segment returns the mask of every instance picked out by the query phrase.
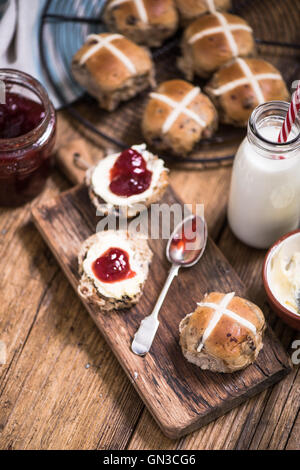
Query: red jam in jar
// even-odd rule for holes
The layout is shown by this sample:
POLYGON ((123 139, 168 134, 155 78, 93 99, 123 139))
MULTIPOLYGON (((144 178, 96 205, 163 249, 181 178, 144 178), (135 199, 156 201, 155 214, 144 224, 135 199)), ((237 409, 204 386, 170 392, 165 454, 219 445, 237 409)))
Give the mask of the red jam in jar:
POLYGON ((28 98, 15 93, 7 92, 5 98, 5 104, 0 105, 0 139, 9 139, 19 137, 35 129, 41 122, 45 116, 45 111, 43 106, 39 103, 35 102, 28 98))
POLYGON ((4 103, 0 104, 0 206, 17 206, 29 201, 40 193, 50 172, 53 162, 52 152, 55 140, 56 122, 55 111, 46 91, 40 83, 29 75, 15 70, 1 69, 0 74, 0 79, 4 86, 4 103))
POLYGON ((116 161, 110 172, 111 183, 110 184, 110 190, 115 194, 119 196, 129 197, 133 195, 139 194, 147 190, 150 186, 152 178, 152 172, 147 169, 147 165, 145 160, 141 154, 135 150, 130 148, 122 152, 116 161))
POLYGON ((131 270, 130 266, 128 253, 120 248, 116 248, 112 247, 107 250, 104 254, 93 262, 92 269, 96 277, 101 281, 107 283, 113 283, 123 281, 123 280, 132 278, 137 274, 131 270))

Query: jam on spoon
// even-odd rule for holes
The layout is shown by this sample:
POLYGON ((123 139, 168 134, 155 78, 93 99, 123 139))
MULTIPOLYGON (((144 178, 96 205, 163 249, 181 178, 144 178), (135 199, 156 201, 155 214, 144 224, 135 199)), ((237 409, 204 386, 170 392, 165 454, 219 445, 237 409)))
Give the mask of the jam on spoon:
POLYGON ((110 172, 110 189, 115 195, 126 197, 142 193, 150 187, 152 176, 152 172, 147 169, 147 165, 145 160, 141 154, 135 150, 130 148, 122 152, 116 161, 110 172))
POLYGON ((193 216, 188 222, 188 224, 182 225, 180 232, 175 233, 172 239, 170 248, 173 249, 190 251, 195 248, 194 245, 198 240, 199 234, 197 231, 197 218, 193 216))
POLYGON ((32 100, 27 97, 11 92, 6 92, 6 104, 0 104, 0 139, 7 139, 16 138, 28 133, 37 127, 41 122, 45 116, 45 111, 43 106, 39 103, 32 100))
POLYGON ((93 262, 92 269, 96 277, 101 281, 107 283, 112 283, 121 281, 132 278, 137 274, 131 270, 129 261, 129 257, 127 252, 119 248, 111 247, 103 254, 93 262))
POLYGON ((200 259, 204 252, 207 240, 207 227, 204 218, 198 216, 190 215, 177 225, 168 242, 166 249, 166 254, 167 258, 172 264, 168 277, 151 314, 143 319, 134 337, 131 347, 132 351, 138 355, 145 355, 150 349, 159 325, 158 315, 172 281, 181 267, 190 267, 196 264, 200 259), (186 242, 190 243, 194 236, 194 247, 189 247, 186 242))

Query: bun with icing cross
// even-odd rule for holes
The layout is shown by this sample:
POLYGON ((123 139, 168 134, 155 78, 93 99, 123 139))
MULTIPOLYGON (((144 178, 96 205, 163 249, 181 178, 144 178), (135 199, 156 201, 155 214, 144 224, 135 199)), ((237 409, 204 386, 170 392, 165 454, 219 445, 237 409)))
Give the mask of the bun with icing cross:
POLYGON ((201 77, 205 78, 209 77, 224 64, 236 57, 245 57, 254 55, 255 51, 255 43, 253 37, 252 30, 248 23, 240 17, 226 13, 215 12, 215 13, 202 16, 190 24, 184 32, 181 47, 183 56, 178 59, 178 66, 184 74, 188 80, 192 80, 195 74, 201 77))
POLYGON ((195 87, 191 84, 183 80, 172 80, 161 83, 155 92, 151 93, 143 115, 142 128, 143 134, 148 144, 159 150, 167 150, 180 156, 185 155, 192 150, 196 143, 204 137, 208 138, 213 134, 217 127, 217 113, 214 106, 208 97, 202 93, 199 87, 195 87))
POLYGON ((180 335, 180 343, 183 354, 187 360, 203 369, 208 369, 214 372, 230 373, 242 369, 254 362, 263 346, 263 333, 266 327, 264 316, 260 308, 248 300, 235 296, 235 292, 227 294, 217 292, 213 292, 205 295, 203 301, 199 303, 195 311, 184 318, 179 325, 180 335))
POLYGON ((231 7, 231 0, 175 0, 181 18, 181 22, 184 24, 190 23, 192 21, 203 15, 208 13, 212 13, 216 11, 228 11, 231 7))
POLYGON ((104 12, 104 20, 111 31, 121 33, 135 42, 139 44, 143 44, 152 47, 160 47, 164 40, 173 35, 177 29, 178 25, 178 14, 173 0, 107 0, 104 12))
POLYGON ((286 85, 279 71, 271 64, 261 59, 255 58, 238 58, 227 64, 214 74, 211 80, 204 89, 218 108, 221 122, 238 126, 246 126, 249 118, 254 108, 258 105, 267 101, 278 100, 288 101, 289 95, 286 85))
POLYGON ((78 82, 82 86, 93 96, 98 100, 100 107, 109 111, 116 109, 120 102, 128 100, 149 87, 155 86, 154 69, 153 63, 149 52, 123 36, 119 34, 101 33, 103 34, 92 34, 88 36, 86 42, 74 56, 72 62, 72 72, 74 77, 78 82))
POLYGON ((123 230, 116 231, 111 230, 96 233, 87 239, 82 245, 78 257, 80 280, 78 288, 79 295, 93 305, 99 307, 101 311, 128 308, 137 303, 142 294, 143 286, 147 278, 149 266, 152 258, 152 252, 148 245, 147 240, 137 233, 132 234, 123 230))
POLYGON ((98 164, 87 171, 85 181, 88 187, 90 199, 97 209, 99 213, 105 215, 111 213, 131 218, 138 214, 143 208, 147 207, 161 199, 168 185, 168 169, 164 166, 164 162, 155 155, 148 151, 145 144, 141 144, 132 147, 122 152, 109 155, 100 161, 98 164))

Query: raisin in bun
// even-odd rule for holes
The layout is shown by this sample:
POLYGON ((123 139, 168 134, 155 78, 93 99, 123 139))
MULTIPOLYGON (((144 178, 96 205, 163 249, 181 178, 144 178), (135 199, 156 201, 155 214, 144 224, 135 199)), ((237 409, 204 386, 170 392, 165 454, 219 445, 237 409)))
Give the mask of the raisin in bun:
POLYGON ((125 101, 135 96, 142 91, 149 87, 155 86, 154 72, 154 68, 151 57, 148 51, 123 36, 119 34, 101 33, 88 36, 86 42, 75 55, 72 62, 72 71, 73 75, 80 85, 98 100, 100 107, 110 111, 114 110, 118 106, 120 102, 125 101))
POLYGON ((195 311, 184 318, 179 325, 180 335, 180 343, 183 353, 187 360, 203 369, 208 369, 214 372, 221 372, 225 373, 232 372, 242 369, 254 362, 263 346, 263 333, 265 329, 265 320, 261 309, 248 300, 238 297, 233 293, 228 294, 213 292, 205 295, 203 301, 199 303, 195 311))
POLYGON ((215 104, 219 112, 221 122, 238 126, 246 126, 249 118, 254 108, 258 105, 267 101, 278 100, 288 101, 289 97, 289 93, 285 83, 279 71, 271 64, 261 59, 253 58, 244 59, 238 58, 237 59, 221 68, 215 73, 205 89, 215 104))
POLYGON ((201 16, 208 13, 212 13, 216 10, 221 11, 228 11, 231 7, 231 0, 175 0, 178 9, 182 24, 185 25, 196 19, 201 16))
POLYGON ((180 156, 185 155, 192 150, 196 143, 200 141, 203 137, 209 138, 217 128, 217 113, 214 106, 208 97, 202 93, 199 87, 195 87, 190 83, 183 80, 172 80, 161 83, 154 93, 150 93, 148 102, 145 109, 142 122, 142 128, 143 134, 147 142, 153 147, 159 150, 167 150, 180 156))
POLYGON ((142 294, 144 284, 147 278, 149 267, 152 257, 152 252, 146 239, 137 233, 132 234, 124 230, 109 230, 96 233, 83 242, 78 257, 80 280, 78 288, 79 295, 90 304, 100 309, 100 311, 105 312, 115 309, 119 309, 128 308, 137 303, 142 294), (108 272, 113 272, 112 264, 116 258, 116 253, 115 249, 121 250, 122 261, 119 265, 119 273, 124 267, 124 255, 127 259, 128 267, 131 272, 130 276, 125 277, 119 281, 109 282, 109 279, 99 279, 94 269, 94 263, 105 256, 105 266, 108 272))
POLYGON ((138 44, 143 44, 152 47, 157 47, 161 45, 163 41, 174 34, 178 26, 178 14, 173 0, 109 0, 106 5, 104 13, 104 21, 112 32, 120 32, 138 44))
POLYGON ((245 57, 255 54, 255 44, 251 28, 246 21, 237 16, 225 13, 215 12, 215 13, 202 16, 190 24, 184 32, 181 47, 183 56, 178 59, 178 66, 184 74, 188 80, 192 80, 195 74, 201 77, 206 78, 210 77, 214 72, 227 62, 238 56, 245 57))

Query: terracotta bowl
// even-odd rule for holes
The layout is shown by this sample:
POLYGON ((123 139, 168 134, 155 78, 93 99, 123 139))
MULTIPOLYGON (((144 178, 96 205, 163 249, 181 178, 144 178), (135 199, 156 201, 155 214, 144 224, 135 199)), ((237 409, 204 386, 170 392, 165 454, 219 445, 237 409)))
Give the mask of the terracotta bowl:
POLYGON ((269 303, 272 308, 283 321, 291 327, 300 331, 300 316, 289 310, 278 301, 274 295, 271 289, 268 278, 268 267, 271 260, 275 253, 285 244, 293 243, 294 245, 296 244, 300 251, 300 230, 296 230, 289 233, 280 238, 279 240, 274 243, 267 253, 264 261, 262 274, 264 287, 268 298, 269 303))

